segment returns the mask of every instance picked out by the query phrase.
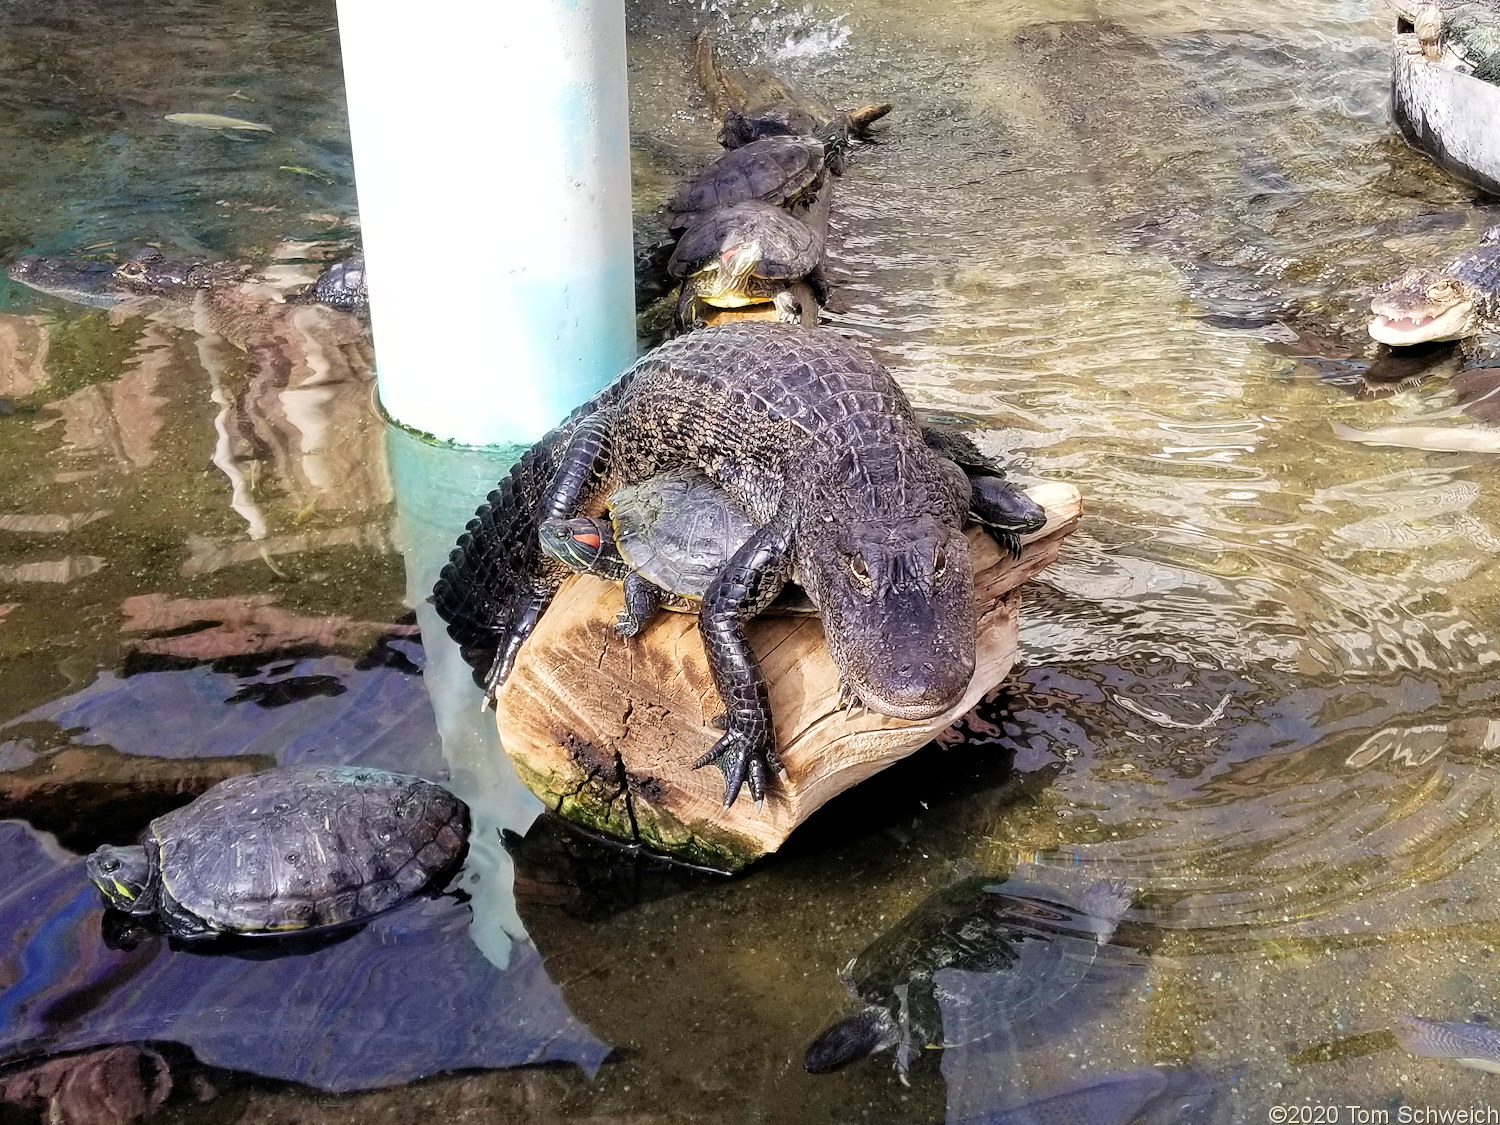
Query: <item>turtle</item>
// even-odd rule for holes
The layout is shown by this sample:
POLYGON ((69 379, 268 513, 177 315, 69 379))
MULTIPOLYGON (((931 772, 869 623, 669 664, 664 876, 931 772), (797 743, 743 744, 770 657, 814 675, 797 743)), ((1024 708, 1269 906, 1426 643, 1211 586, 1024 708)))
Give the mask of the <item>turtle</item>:
POLYGON ((85 869, 111 908, 138 916, 152 916, 168 935, 192 941, 228 935, 265 936, 345 927, 393 907, 457 869, 466 852, 470 821, 468 807, 446 789, 416 777, 363 767, 297 766, 227 778, 187 805, 152 820, 135 846, 102 846, 88 856, 85 869))
POLYGON ((334 262, 320 275, 309 293, 310 300, 348 311, 362 311, 368 309, 368 285, 364 257, 361 252, 356 252, 345 258, 334 262))
POLYGON ((772 301, 776 305, 778 321, 814 326, 826 291, 820 270, 824 238, 806 223, 778 207, 757 199, 708 210, 683 234, 668 263, 669 274, 683 280, 677 312, 682 327, 701 327, 700 306, 732 308, 772 301))
MULTIPOLYGON (((712 581, 737 549, 754 534, 757 528, 717 485, 695 468, 682 467, 618 489, 610 495, 608 518, 545 519, 538 530, 543 553, 578 572, 594 574, 624 584, 625 604, 614 628, 622 638, 635 637, 659 608, 695 613, 712 581)), ((789 597, 784 604, 789 611, 813 613, 811 605, 789 597)))
POLYGON ((768 136, 727 151, 690 182, 679 189, 666 204, 667 226, 673 230, 689 228, 706 212, 749 200, 760 200, 775 205, 793 206, 811 200, 825 180, 828 167, 828 144, 813 136, 768 136))
POLYGON ((896 1068, 905 1073, 916 1049, 951 1047, 979 1041, 1047 1011, 1080 983, 1129 905, 1132 892, 1120 881, 1100 880, 1085 890, 1076 908, 1057 902, 1058 891, 1026 882, 980 876, 961 881, 932 896, 850 961, 841 975, 846 987, 865 1006, 819 1033, 806 1052, 803 1066, 811 1073, 829 1072, 888 1047, 897 1047, 896 1068))

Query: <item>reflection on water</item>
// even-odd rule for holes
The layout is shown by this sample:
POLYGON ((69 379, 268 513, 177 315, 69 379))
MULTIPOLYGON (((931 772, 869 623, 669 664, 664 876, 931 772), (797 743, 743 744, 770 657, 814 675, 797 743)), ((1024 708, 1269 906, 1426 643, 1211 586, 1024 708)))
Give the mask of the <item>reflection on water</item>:
MULTIPOLYGON (((1017 1106, 1141 1105, 1165 1118, 1160 1089, 1206 1120, 1261 1120, 1272 1103, 1461 1104, 1487 1096, 1482 1077, 1402 1054, 1382 1032, 1402 1012, 1448 1020, 1500 1017, 1494 957, 1498 657, 1495 360, 1481 349, 1391 356, 1364 335, 1369 291, 1413 264, 1450 257, 1498 217, 1400 145, 1386 119, 1388 15, 1362 3, 1203 5, 1194 0, 762 3, 629 2, 637 209, 644 214, 714 150, 714 132, 689 64, 698 27, 843 104, 890 99, 899 113, 840 181, 829 243, 834 320, 878 349, 924 408, 966 421, 989 450, 1081 486, 1090 514, 1027 602, 1022 641, 1030 664, 936 746, 828 806, 772 863, 728 882, 605 857, 569 837, 516 841, 538 812, 499 755, 471 679, 423 600, 436 568, 504 462, 389 435, 372 408, 370 343, 356 321, 247 288, 102 312, 0 287, 0 815, 11 817, 5 914, 14 942, 0 951, 6 1044, 51 1021, 56 1048, 143 1038, 174 1068, 184 1042, 205 1062, 332 1086, 518 1060, 539 1044, 591 1066, 604 1040, 619 1048, 592 1081, 575 1068, 456 1077, 349 1101, 347 1111, 415 1122, 483 1107, 518 1120, 742 1120, 924 1122, 1017 1106), (421 1050, 299 1056, 296 1034, 356 1034, 322 1002, 267 1023, 298 964, 105 949, 69 854, 140 825, 228 774, 274 761, 356 760, 445 778, 476 810, 469 901, 436 900, 318 953, 354 980, 406 953, 449 959, 400 995, 421 1050), (1030 1022, 995 1052, 945 1052, 942 1068, 865 1066, 813 1077, 800 1069, 806 1043, 845 1002, 837 970, 931 894, 980 873, 1007 871, 1055 888, 1124 877, 1138 894, 1121 936, 1145 963, 1123 996, 1074 990, 1070 1011, 1030 1022), (238 1014, 221 1028, 109 1022, 163 1007, 183 964, 232 975, 238 1014), (527 999, 475 1009, 484 1036, 445 1020, 524 979, 527 999), (517 1009, 552 1013, 551 1032, 514 1022, 517 1009)), ((352 239, 354 208, 330 4, 173 1, 130 12, 27 0, 7 7, 0 127, 7 146, 0 256, 146 238, 227 258, 305 266, 352 239), (276 133, 235 136, 174 127, 179 111, 265 120, 276 133)), ((512 217, 433 217, 434 332, 446 283, 473 283, 476 230, 512 217)), ((314 1109, 295 1087, 264 1085, 215 1103, 235 1121, 305 1119, 314 1109)), ((157 1113, 188 1119, 191 1094, 178 1089, 157 1113)))

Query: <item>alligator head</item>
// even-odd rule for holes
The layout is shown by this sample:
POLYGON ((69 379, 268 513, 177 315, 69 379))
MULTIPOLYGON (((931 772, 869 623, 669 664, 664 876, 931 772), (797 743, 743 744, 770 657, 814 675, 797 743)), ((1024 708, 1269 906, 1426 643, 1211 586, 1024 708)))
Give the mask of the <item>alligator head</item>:
POLYGON ((968 688, 975 668, 976 609, 972 567, 965 533, 930 514, 854 517, 828 514, 804 522, 798 553, 799 579, 819 607, 829 651, 840 670, 846 696, 888 716, 916 720, 931 718, 957 705, 968 688))
POLYGON ((1414 268, 1389 285, 1371 300, 1373 318, 1369 325, 1369 333, 1377 341, 1394 346, 1408 346, 1434 341, 1462 339, 1478 332, 1478 319, 1473 296, 1462 283, 1434 269, 1414 268))
POLYGON ((115 266, 111 263, 99 260, 82 258, 76 259, 52 258, 39 255, 26 255, 6 266, 5 272, 10 279, 35 290, 81 304, 109 308, 123 301, 126 295, 120 291, 114 280, 115 266))

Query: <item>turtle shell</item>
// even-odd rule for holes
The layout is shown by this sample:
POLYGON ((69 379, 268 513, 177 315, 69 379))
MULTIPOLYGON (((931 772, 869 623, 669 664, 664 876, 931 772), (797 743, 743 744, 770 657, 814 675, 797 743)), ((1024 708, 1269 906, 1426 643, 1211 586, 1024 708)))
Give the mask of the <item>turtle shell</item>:
POLYGON ((778 205, 794 200, 816 182, 823 173, 825 164, 825 147, 817 138, 798 136, 773 136, 758 140, 727 152, 676 193, 667 204, 673 228, 693 223, 695 214, 751 200, 759 200, 778 205))
POLYGON ((239 776, 220 783, 188 805, 152 820, 141 842, 159 865, 163 913, 168 923, 185 913, 212 931, 245 934, 272 933, 352 923, 392 907, 458 865, 466 850, 470 814, 464 803, 442 787, 412 776, 359 767, 292 767, 239 776))
POLYGON ((312 291, 312 300, 348 311, 368 305, 368 291, 363 254, 357 253, 330 265, 317 280, 312 291))
POLYGON ((657 586, 696 602, 735 551, 757 530, 755 526, 720 487, 696 469, 682 467, 618 489, 609 498, 610 516, 619 553, 629 567, 657 586))
POLYGON ((669 272, 676 277, 688 277, 717 264, 723 255, 753 241, 760 243, 762 255, 754 276, 770 280, 793 280, 804 277, 817 267, 823 255, 822 239, 804 222, 778 207, 762 201, 752 200, 711 210, 697 219, 681 238, 668 263, 669 272))
POLYGON ((980 877, 963 881, 928 899, 858 955, 845 971, 845 983, 859 999, 890 1011, 898 1026, 907 1027, 914 1044, 936 1047, 974 1042, 1027 1021, 1054 1006, 1083 980, 1129 903, 1129 894, 1120 884, 1100 881, 1087 890, 1077 908, 1057 901, 1058 891, 1014 880, 1001 882, 980 877))

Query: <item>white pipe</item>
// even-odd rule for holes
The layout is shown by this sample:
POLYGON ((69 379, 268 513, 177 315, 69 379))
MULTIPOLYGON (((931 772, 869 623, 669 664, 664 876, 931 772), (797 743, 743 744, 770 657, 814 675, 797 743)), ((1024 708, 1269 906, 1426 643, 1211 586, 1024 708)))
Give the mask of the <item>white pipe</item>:
POLYGON ((435 437, 472 445, 530 443, 633 360, 635 347, 628 118, 623 0, 437 0, 414 7, 396 0, 337 0, 382 405, 397 422, 435 437))

